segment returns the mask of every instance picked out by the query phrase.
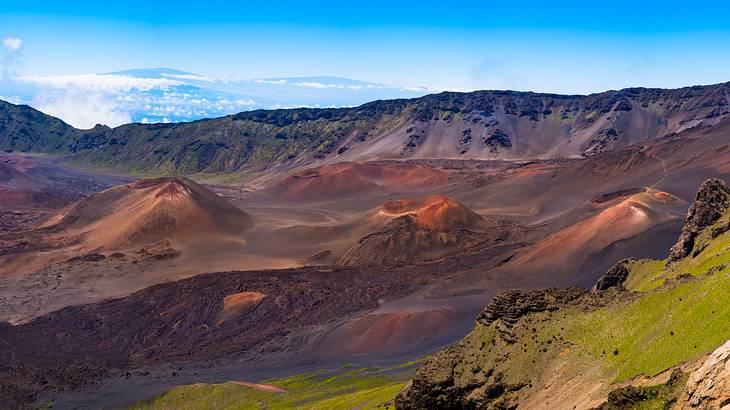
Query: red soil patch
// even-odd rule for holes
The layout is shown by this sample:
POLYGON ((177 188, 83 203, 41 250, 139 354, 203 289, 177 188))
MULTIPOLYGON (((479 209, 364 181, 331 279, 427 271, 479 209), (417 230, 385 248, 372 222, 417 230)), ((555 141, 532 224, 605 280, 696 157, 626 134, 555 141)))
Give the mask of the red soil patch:
POLYGON ((3 161, 0 157, 0 183, 3 184, 10 183, 17 187, 21 186, 24 187, 29 188, 33 187, 38 188, 41 183, 28 175, 20 169, 7 161, 3 161))
POLYGON ((67 204, 68 202, 49 192, 37 191, 17 191, 0 188, 0 205, 7 205, 16 206, 20 205, 48 209, 57 209, 67 204))
POLYGON ((415 342, 424 341, 440 336, 454 317, 453 311, 445 309, 431 309, 433 310, 392 312, 386 313, 376 313, 365 315, 344 324, 336 329, 326 337, 322 345, 322 351, 329 351, 355 353, 369 353, 396 350, 405 346, 410 346, 415 342))
POLYGON ((607 206, 593 215, 566 227, 554 233, 532 246, 530 250, 515 259, 512 265, 524 268, 540 267, 544 272, 555 266, 573 266, 591 255, 604 249, 615 242, 633 237, 658 224, 671 220, 672 216, 664 207, 667 203, 676 201, 676 198, 669 194, 651 189, 646 189, 634 194, 621 193, 608 195, 607 206))
POLYGON ((155 198, 166 197, 173 197, 181 195, 186 195, 190 192, 178 181, 173 180, 165 183, 162 186, 155 194, 155 198))
POLYGON ((144 189, 148 188, 162 185, 170 182, 175 183, 179 183, 177 179, 173 178, 153 178, 149 179, 141 179, 126 185, 132 189, 144 189))
POLYGON ((266 392, 273 393, 283 393, 287 391, 287 390, 280 387, 268 384, 253 383, 240 381, 233 381, 232 383, 240 386, 247 387, 266 392))
POLYGON ((379 210, 380 214, 390 215, 394 217, 406 214, 414 215, 416 223, 419 227, 437 231, 448 231, 458 227, 467 227, 477 225, 483 222, 483 218, 478 215, 454 199, 440 195, 434 195, 420 198, 398 199, 385 202, 379 210))
POLYGON ((655 198, 661 202, 665 203, 674 201, 675 199, 673 196, 665 192, 661 191, 657 191, 654 195, 655 195, 655 198))
POLYGON ((28 193, 22 192, 12 191, 0 190, 0 204, 21 204, 27 202, 28 193))
POLYGON ((400 190, 414 190, 443 185, 448 179, 448 173, 416 164, 381 164, 344 162, 310 169, 287 177, 264 191, 279 199, 294 201, 314 201, 329 200, 356 196, 379 190, 386 192, 392 192, 400 190))
POLYGON ((266 296, 264 293, 245 291, 240 293, 229 295, 224 298, 223 309, 219 323, 235 318, 257 307, 266 296))

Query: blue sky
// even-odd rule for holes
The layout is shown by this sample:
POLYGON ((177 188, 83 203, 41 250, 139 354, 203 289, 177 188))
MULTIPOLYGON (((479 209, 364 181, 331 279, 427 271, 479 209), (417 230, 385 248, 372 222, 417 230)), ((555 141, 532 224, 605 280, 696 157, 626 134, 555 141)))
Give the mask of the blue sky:
POLYGON ((17 71, 31 75, 97 73, 136 67, 172 67, 201 74, 250 78, 289 76, 332 75, 400 85, 425 85, 443 89, 505 88, 568 93, 584 93, 637 85, 669 87, 730 81, 730 6, 721 2, 667 2, 513 1, 403 2, 393 1, 343 2, 225 2, 214 0, 195 3, 129 0, 122 2, 79 1, 28 1, 4 2, 0 7, 0 35, 23 39, 23 50, 17 71))

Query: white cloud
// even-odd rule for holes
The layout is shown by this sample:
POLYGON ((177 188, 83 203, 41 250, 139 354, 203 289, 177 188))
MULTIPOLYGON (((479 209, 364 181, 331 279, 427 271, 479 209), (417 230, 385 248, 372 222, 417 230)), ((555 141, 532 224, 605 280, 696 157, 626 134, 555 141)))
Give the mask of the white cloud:
POLYGON ((64 92, 66 93, 46 94, 38 96, 34 102, 33 106, 45 113, 62 119, 67 123, 77 128, 88 129, 100 123, 112 127, 132 122, 131 116, 126 112, 120 110, 115 102, 110 100, 101 94, 93 94, 78 92, 64 92))
POLYGON ((115 93, 127 93, 133 91, 149 91, 155 89, 165 90, 172 86, 183 84, 181 82, 165 78, 160 79, 146 78, 138 78, 120 75, 79 74, 79 75, 37 76, 24 76, 18 77, 17 81, 23 83, 32 84, 41 87, 51 87, 59 89, 63 89, 74 88, 78 90, 94 92, 115 93))
POLYGON ((15 52, 21 49, 23 45, 23 40, 19 38, 13 37, 8 36, 3 39, 3 44, 7 50, 11 52, 15 52))
POLYGON ((285 79, 272 80, 260 79, 255 79, 251 80, 245 80, 247 81, 251 81, 258 84, 276 84, 280 85, 287 84, 287 80, 285 79))
MULTIPOLYGON (((429 93, 438 92, 442 91, 442 89, 434 87, 424 86, 404 86, 399 88, 399 90, 403 91, 418 92, 429 93)), ((461 90, 451 89, 451 91, 459 91, 461 90)))
POLYGON ((163 73, 162 76, 167 78, 171 78, 181 80, 201 81, 210 82, 226 82, 229 80, 208 76, 203 76, 195 74, 169 74, 163 73))
MULTIPOLYGON (((4 49, 0 49, 1 53, 0 54, 0 82, 13 79, 16 76, 15 69, 20 63, 22 53, 23 41, 22 39, 8 36, 3 39, 3 43, 4 49)), ((8 84, 2 84, 4 91, 7 91, 8 84)))
POLYGON ((312 88, 320 89, 337 88, 344 88, 344 86, 343 85, 331 84, 325 84, 317 82, 301 82, 294 84, 299 87, 312 88))

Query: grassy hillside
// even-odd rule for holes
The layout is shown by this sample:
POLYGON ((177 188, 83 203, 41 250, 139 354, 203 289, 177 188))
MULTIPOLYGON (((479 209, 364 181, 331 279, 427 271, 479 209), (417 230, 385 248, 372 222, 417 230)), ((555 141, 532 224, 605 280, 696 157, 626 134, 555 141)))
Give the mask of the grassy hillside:
POLYGON ((284 378, 267 380, 260 383, 275 386, 284 390, 283 392, 268 392, 230 382, 221 384, 197 384, 177 387, 154 399, 134 406, 137 410, 168 409, 221 409, 297 409, 360 409, 393 408, 389 403, 402 388, 406 380, 413 372, 415 362, 386 369, 365 368, 349 369, 345 366, 340 370, 311 372, 284 378))
POLYGON ((617 408, 662 408, 677 398, 683 387, 677 380, 688 377, 683 364, 688 366, 707 355, 730 338, 730 270, 725 267, 730 258, 730 232, 726 229, 730 216, 728 196, 724 193, 724 213, 719 219, 708 221, 695 241, 691 254, 667 266, 667 261, 635 260, 624 262, 629 272, 623 285, 604 292, 556 290, 514 294, 496 298, 485 310, 471 333, 457 345, 443 350, 421 368, 397 402, 399 408, 480 407, 512 408, 518 404, 531 408, 576 405, 580 408, 595 406, 604 401, 613 389, 624 394, 621 388, 640 385, 641 399, 630 405, 625 403, 617 408), (665 377, 672 368, 678 369, 673 383, 665 377))

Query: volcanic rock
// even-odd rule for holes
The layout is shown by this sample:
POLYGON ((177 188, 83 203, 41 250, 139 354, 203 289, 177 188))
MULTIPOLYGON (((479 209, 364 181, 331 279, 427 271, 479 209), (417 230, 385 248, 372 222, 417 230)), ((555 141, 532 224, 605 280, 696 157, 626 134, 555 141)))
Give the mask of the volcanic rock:
POLYGON ((695 247, 695 240, 705 229, 712 225, 727 211, 730 206, 730 190, 725 182, 719 179, 708 179, 701 186, 694 202, 690 208, 678 241, 671 249, 668 257, 667 266, 690 255, 695 247))
POLYGON ((730 408, 730 340, 714 351, 704 362, 700 367, 691 374, 687 382, 687 394, 686 399, 690 408, 703 409, 726 409, 730 408))
POLYGON ((508 323, 514 323, 522 317, 532 312, 553 311, 561 307, 578 300, 587 293, 585 290, 575 287, 565 289, 555 289, 539 290, 525 292, 518 290, 510 290, 501 292, 495 296, 478 317, 477 321, 487 325, 492 323, 497 320, 501 320, 508 323))
POLYGON ((618 262, 614 265, 602 276, 598 280, 592 290, 593 292, 604 291, 610 288, 623 285, 629 274, 629 271, 625 265, 631 260, 625 259, 618 262))

